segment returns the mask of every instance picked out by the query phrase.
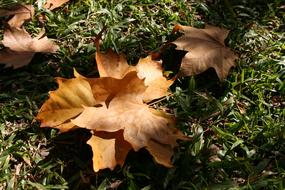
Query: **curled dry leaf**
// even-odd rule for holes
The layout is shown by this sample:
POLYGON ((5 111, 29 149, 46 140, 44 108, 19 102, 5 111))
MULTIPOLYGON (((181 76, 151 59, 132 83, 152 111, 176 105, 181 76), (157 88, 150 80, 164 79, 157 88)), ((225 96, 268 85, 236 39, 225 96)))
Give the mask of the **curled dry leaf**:
POLYGON ((199 29, 192 27, 188 26, 176 25, 173 31, 182 31, 185 33, 183 35, 171 43, 176 45, 178 50, 183 50, 188 52, 182 60, 180 75, 184 76, 188 76, 195 75, 201 73, 205 71, 211 67, 214 68, 220 80, 222 80, 226 78, 229 72, 230 68, 235 65, 235 60, 237 57, 229 48, 225 46, 224 41, 228 35, 229 31, 225 29, 207 25, 204 29, 199 29))
POLYGON ((2 44, 7 48, 0 52, 0 63, 6 64, 6 68, 8 66, 13 66, 14 68, 18 68, 22 66, 26 65, 31 61, 33 57, 36 52, 44 52, 55 53, 58 49, 59 47, 45 36, 44 35, 44 31, 40 32, 37 37, 33 38, 30 35, 26 30, 21 28, 7 27, 4 32, 4 37, 2 41, 2 44))
POLYGON ((29 20, 33 17, 34 13, 34 7, 31 5, 23 5, 19 4, 21 5, 17 5, 9 9, 0 9, 0 16, 7 16, 14 15, 8 22, 9 26, 12 27, 16 27, 20 28, 24 23, 25 21, 29 20))
POLYGON ((52 10, 61 6, 69 1, 70 0, 47 0, 44 6, 44 8, 51 10, 52 10))

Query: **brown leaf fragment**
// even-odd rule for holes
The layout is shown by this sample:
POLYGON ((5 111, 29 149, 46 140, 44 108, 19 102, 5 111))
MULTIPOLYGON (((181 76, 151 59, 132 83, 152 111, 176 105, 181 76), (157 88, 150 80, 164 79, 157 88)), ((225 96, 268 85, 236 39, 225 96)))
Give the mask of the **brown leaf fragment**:
POLYGON ((81 78, 65 79, 61 78, 57 78, 57 83, 59 84, 59 88, 55 91, 51 91, 49 95, 49 99, 43 104, 36 118, 41 122, 41 127, 51 127, 58 128, 62 132, 68 131, 74 127, 74 124, 70 123, 70 119, 71 119, 78 115, 84 110, 84 106, 95 106, 95 100, 92 93, 91 88, 89 84, 86 80, 81 78))
POLYGON ((0 51, 0 54, 2 58, 0 62, 6 64, 6 66, 13 66, 14 68, 18 68, 27 64, 31 61, 33 57, 36 52, 42 52, 55 53, 58 49, 59 47, 45 36, 43 38, 44 31, 40 32, 37 37, 33 38, 30 35, 26 30, 21 28, 7 27, 4 32, 4 36, 2 42, 2 43, 7 49, 0 51), (10 57, 9 56, 13 55, 13 57, 8 58, 10 57))
POLYGON ((214 68, 220 80, 224 80, 227 76, 231 67, 235 66, 235 61, 237 57, 229 48, 225 46, 224 41, 228 35, 229 31, 225 29, 208 25, 203 29, 198 29, 193 27, 187 26, 178 25, 174 27, 174 31, 181 30, 185 33, 176 40, 171 42, 177 46, 176 49, 180 50, 189 51, 182 60, 180 72, 180 76, 188 76, 195 75, 201 73, 205 71, 210 67, 214 68))
POLYGON ((61 6, 69 1, 70 0, 47 0, 44 6, 44 8, 51 10, 52 10, 61 6))
POLYGON ((92 161, 93 159, 93 168, 95 172, 97 172, 101 169, 104 169, 109 168, 112 170, 118 165, 123 166, 126 157, 128 153, 131 149, 131 145, 123 139, 123 131, 121 130, 113 133, 101 132, 95 132, 87 142, 91 147, 92 148, 93 156, 92 161))
POLYGON ((34 13, 34 7, 31 5, 23 5, 19 4, 9 9, 0 9, 0 16, 7 16, 14 15, 8 22, 9 26, 12 27, 19 27, 19 28, 23 25, 25 21, 29 20, 33 17, 34 13))

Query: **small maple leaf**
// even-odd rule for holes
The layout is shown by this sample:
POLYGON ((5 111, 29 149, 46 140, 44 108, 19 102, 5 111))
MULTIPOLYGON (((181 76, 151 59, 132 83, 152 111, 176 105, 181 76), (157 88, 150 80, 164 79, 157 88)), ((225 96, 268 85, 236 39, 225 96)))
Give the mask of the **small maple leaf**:
POLYGON ((2 42, 2 44, 7 48, 1 51, 0 52, 0 63, 2 63, 6 64, 6 68, 8 66, 13 66, 14 68, 18 68, 22 66, 26 65, 31 61, 33 57, 36 52, 46 52, 55 53, 58 49, 59 47, 45 36, 44 35, 44 30, 43 30, 39 33, 37 37, 33 38, 30 35, 24 28, 20 28, 10 27, 9 26, 5 29, 4 34, 4 36, 2 42))
POLYGON ((52 10, 61 6, 69 1, 70 0, 47 0, 44 6, 44 8, 51 10, 52 10))
POLYGON ((14 15, 8 22, 9 26, 12 27, 16 27, 20 28, 23 24, 25 21, 29 20, 33 17, 34 13, 34 7, 31 5, 22 5, 20 4, 8 9, 0 9, 0 16, 7 16, 14 15))
POLYGON ((225 46, 224 41, 228 35, 229 31, 225 29, 220 28, 208 25, 206 25, 205 29, 199 29, 192 27, 188 26, 176 25, 173 31, 182 31, 185 33, 183 35, 171 43, 177 45, 176 49, 180 50, 189 51, 182 60, 180 71, 180 76, 189 76, 201 73, 212 67, 214 68, 220 80, 222 80, 226 78, 229 72, 230 68, 234 66, 236 62, 234 62, 237 57, 230 49, 225 46))

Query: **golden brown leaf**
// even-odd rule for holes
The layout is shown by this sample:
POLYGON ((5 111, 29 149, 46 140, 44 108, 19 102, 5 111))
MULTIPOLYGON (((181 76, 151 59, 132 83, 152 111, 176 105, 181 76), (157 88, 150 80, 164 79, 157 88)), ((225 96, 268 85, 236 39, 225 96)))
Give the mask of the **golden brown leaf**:
POLYGON ((188 52, 182 60, 180 75, 185 76, 189 76, 198 74, 205 71, 210 67, 214 68, 220 80, 222 80, 226 78, 229 72, 230 68, 234 66, 236 62, 234 62, 237 57, 229 48, 225 46, 224 41, 228 35, 229 31, 225 29, 207 25, 205 29, 199 29, 188 26, 176 25, 173 31, 181 30, 185 33, 172 43, 176 45, 178 50, 184 50, 188 52))
POLYGON ((128 142, 124 141, 123 135, 123 131, 121 130, 113 133, 101 132, 95 132, 87 142, 90 145, 92 149, 93 155, 93 168, 95 172, 97 172, 101 169, 109 168, 112 170, 118 165, 122 166, 129 151, 131 150, 131 146, 128 142))
POLYGON ((167 89, 172 83, 172 81, 168 81, 163 77, 162 68, 159 62, 154 61, 149 57, 140 60, 136 67, 132 67, 128 65, 125 59, 112 53, 111 60, 109 63, 106 55, 96 53, 98 58, 99 54, 99 72, 101 77, 92 79, 86 78, 75 72, 75 79, 62 79, 54 97, 51 95, 49 100, 43 105, 37 117, 43 124, 66 131, 75 126, 91 130, 94 133, 87 143, 92 147, 93 155, 93 167, 95 172, 105 168, 113 169, 118 165, 123 165, 127 154, 132 148, 136 151, 142 148, 146 148, 158 163, 168 167, 172 167, 171 160, 173 149, 178 145, 176 140, 189 140, 179 130, 174 127, 175 123, 175 118, 163 112, 149 107, 144 100, 147 97, 150 101, 154 98, 158 98, 167 94, 167 89), (83 93, 75 94, 81 90, 76 89, 81 85, 88 86, 87 95, 95 99, 91 104, 81 102, 86 98, 81 97, 83 93), (146 93, 149 88, 157 92, 155 96, 146 93), (115 65, 117 60, 120 65, 115 65), (62 110, 67 112, 61 114, 62 110))
MULTIPOLYGON (((171 163, 170 159, 173 152, 173 148, 177 146, 177 139, 186 139, 186 137, 174 127, 175 122, 174 118, 160 111, 154 110, 143 103, 143 97, 146 87, 143 80, 138 78, 136 72, 129 72, 122 80, 113 80, 109 85, 107 80, 112 78, 105 78, 106 88, 120 85, 120 88, 115 90, 109 89, 106 91, 110 92, 110 96, 109 105, 104 105, 101 107, 85 107, 85 108, 81 115, 72 120, 72 123, 80 127, 98 131, 113 132, 123 130, 124 140, 131 144, 134 150, 138 150, 145 147, 150 151, 160 163, 170 167, 171 163), (167 151, 156 144, 150 143, 150 140, 166 146, 172 150, 167 151), (158 155, 163 152, 168 154, 167 155, 159 156, 158 155)), ((92 88, 95 86, 91 84, 92 88)))
POLYGON ((45 36, 43 38, 44 31, 40 32, 37 37, 33 38, 30 35, 25 29, 11 27, 7 27, 4 32, 4 37, 2 41, 3 45, 9 50, 5 49, 0 52, 0 54, 2 59, 1 59, 0 63, 6 64, 6 66, 12 66, 16 68, 23 66, 29 63, 33 57, 36 52, 46 52, 55 53, 58 49, 59 47, 45 36), (10 55, 13 55, 13 58, 9 58, 10 55))
POLYGON ((5 16, 14 15, 8 22, 9 26, 12 27, 21 27, 25 21, 29 20, 33 17, 34 13, 34 7, 31 5, 17 5, 9 9, 0 9, 0 16, 5 16))
POLYGON ((47 0, 44 6, 44 8, 51 10, 52 10, 61 6, 69 1, 70 0, 47 0))
POLYGON ((70 118, 71 119, 78 115, 84 110, 83 106, 95 106, 95 100, 93 96, 91 88, 89 84, 85 79, 79 78, 67 79, 57 78, 57 81, 60 87, 55 91, 50 92, 49 98, 42 106, 36 118, 41 121, 41 127, 51 127, 60 129, 63 132, 73 129, 74 125, 70 123, 70 118))

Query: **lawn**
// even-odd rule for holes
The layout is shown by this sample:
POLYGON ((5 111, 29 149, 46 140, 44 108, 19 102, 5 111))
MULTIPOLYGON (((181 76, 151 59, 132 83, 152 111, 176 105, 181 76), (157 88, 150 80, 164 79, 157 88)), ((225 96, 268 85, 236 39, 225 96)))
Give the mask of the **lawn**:
MULTIPOLYGON (((184 189, 285 189, 285 25, 285 3, 281 0, 212 0, 205 1, 175 0, 143 0, 139 1, 123 0, 76 0, 68 2, 61 7, 51 11, 42 8, 43 1, 27 0, 24 2, 35 6, 35 15, 32 21, 26 23, 25 27, 29 33, 37 34, 43 26, 48 37, 54 39, 61 49, 55 54, 37 53, 30 64, 18 69, 0 67, 0 189, 125 189, 136 190, 165 189, 169 190, 184 189), (220 82, 212 68, 197 76, 179 78, 171 87, 171 95, 151 106, 167 110, 177 117, 177 128, 193 139, 189 142, 181 142, 172 159, 174 167, 166 168, 156 163, 147 151, 130 152, 123 167, 118 167, 112 171, 108 169, 95 173, 92 168, 92 149, 85 143, 90 137, 89 131, 81 129, 66 133, 60 133, 55 129, 39 127, 40 123, 34 119, 41 106, 48 98, 48 92, 57 89, 54 77, 73 78, 73 68, 85 76, 91 77, 98 76, 94 54, 96 50, 93 39, 106 25, 106 31, 102 41, 101 50, 111 48, 116 51, 125 53, 130 63, 135 64, 139 58, 156 51, 172 37, 171 32, 176 23, 200 28, 207 24, 223 27, 232 30, 225 42, 239 57, 226 80, 220 82)), ((174 70, 178 68, 177 61, 170 58, 177 56, 177 52, 170 50, 164 56, 164 68, 174 70)), ((17 0, 0 0, 0 7, 12 6, 17 0)), ((0 17, 0 39, 2 40, 6 17, 0 17)))

